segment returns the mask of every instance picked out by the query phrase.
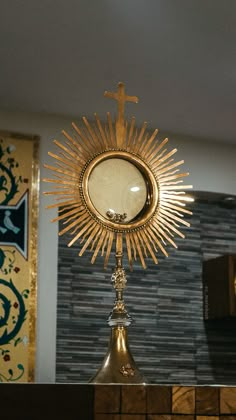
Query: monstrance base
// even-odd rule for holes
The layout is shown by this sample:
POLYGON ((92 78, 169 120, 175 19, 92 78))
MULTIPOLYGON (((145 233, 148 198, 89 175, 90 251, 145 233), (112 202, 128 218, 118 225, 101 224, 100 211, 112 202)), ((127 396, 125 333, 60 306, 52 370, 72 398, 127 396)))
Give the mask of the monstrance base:
POLYGON ((90 383, 106 383, 113 384, 111 383, 134 384, 146 383, 144 376, 140 372, 137 367, 135 363, 129 348, 128 341, 127 328, 124 326, 116 326, 111 328, 111 333, 110 342, 108 350, 101 367, 96 374, 90 381, 90 383))

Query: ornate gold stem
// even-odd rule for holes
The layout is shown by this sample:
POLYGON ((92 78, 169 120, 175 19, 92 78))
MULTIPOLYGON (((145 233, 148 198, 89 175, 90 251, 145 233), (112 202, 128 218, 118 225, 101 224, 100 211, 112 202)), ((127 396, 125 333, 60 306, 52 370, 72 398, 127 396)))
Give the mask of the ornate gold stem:
POLYGON ((124 306, 123 292, 127 282, 125 271, 122 264, 122 242, 117 234, 116 253, 116 266, 113 274, 112 275, 112 282, 116 292, 116 296, 113 309, 109 317, 108 322, 111 327, 111 336, 108 350, 101 367, 89 383, 133 383, 131 384, 145 383, 145 379, 138 369, 130 350, 128 343, 128 337, 127 328, 130 324, 132 320, 124 306))
POLYGON ((113 284, 113 286, 116 292, 116 297, 113 309, 109 317, 108 322, 110 326, 128 326, 131 324, 132 320, 125 307, 123 296, 124 289, 127 283, 126 274, 122 264, 123 256, 122 251, 117 251, 116 256, 116 267, 111 279, 113 284))

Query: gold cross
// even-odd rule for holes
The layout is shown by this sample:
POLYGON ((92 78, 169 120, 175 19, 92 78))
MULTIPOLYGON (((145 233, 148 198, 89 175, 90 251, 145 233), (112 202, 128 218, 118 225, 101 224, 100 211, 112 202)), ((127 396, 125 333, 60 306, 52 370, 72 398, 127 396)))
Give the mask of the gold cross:
POLYGON ((124 83, 120 82, 119 81, 118 87, 118 91, 116 92, 111 92, 105 91, 104 94, 105 97, 114 99, 118 101, 118 115, 116 125, 116 132, 118 143, 120 142, 124 131, 124 110, 125 102, 129 102, 138 103, 138 97, 134 96, 129 96, 125 94, 125 87, 124 83))

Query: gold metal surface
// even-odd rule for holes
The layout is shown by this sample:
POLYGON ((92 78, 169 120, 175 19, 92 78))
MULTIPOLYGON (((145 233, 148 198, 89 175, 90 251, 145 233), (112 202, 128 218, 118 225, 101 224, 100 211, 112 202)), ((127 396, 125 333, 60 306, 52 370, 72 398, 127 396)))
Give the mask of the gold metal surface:
POLYGON ((165 139, 159 143, 156 139, 157 129, 151 134, 146 133, 146 123, 139 129, 135 127, 135 117, 132 118, 130 124, 124 119, 124 106, 127 101, 138 102, 138 97, 125 95, 124 83, 119 83, 117 92, 105 92, 105 97, 118 100, 118 115, 114 125, 109 112, 107 116, 107 124, 102 124, 99 118, 95 113, 95 123, 91 124, 84 116, 81 125, 72 124, 74 134, 70 134, 63 130, 64 142, 53 140, 59 150, 59 154, 48 152, 55 161, 56 165, 45 165, 45 167, 54 173, 55 178, 48 178, 43 181, 52 183, 55 187, 53 191, 44 193, 55 195, 56 203, 47 208, 57 207, 63 211, 53 221, 64 220, 65 227, 60 231, 60 235, 70 231, 73 237, 68 246, 72 245, 78 241, 83 245, 79 254, 82 255, 89 248, 93 254, 91 260, 92 264, 100 252, 104 257, 104 267, 108 262, 113 243, 118 233, 122 234, 122 241, 126 242, 127 254, 131 270, 133 261, 137 256, 143 267, 146 268, 145 258, 149 256, 157 264, 158 260, 156 255, 159 249, 164 255, 168 256, 166 249, 167 243, 175 247, 174 235, 185 237, 178 228, 182 225, 190 226, 183 218, 183 214, 192 214, 189 210, 185 209, 186 202, 192 201, 191 197, 186 196, 185 190, 192 187, 188 185, 182 185, 182 180, 189 173, 179 173, 179 166, 183 164, 183 160, 174 163, 172 157, 178 149, 168 151, 165 147, 169 139, 165 139), (99 213, 93 204, 89 195, 88 183, 92 170, 103 161, 112 158, 125 160, 136 166, 146 180, 147 198, 145 206, 138 216, 133 220, 125 222, 125 213, 114 217, 107 213, 106 217, 99 213))
POLYGON ((108 210, 106 213, 107 217, 111 220, 112 220, 117 223, 119 223, 124 222, 127 217, 127 214, 125 213, 121 214, 113 212, 115 211, 108 210))
POLYGON ((144 377, 137 368, 129 347, 128 342, 127 327, 131 324, 132 320, 125 307, 125 303, 123 298, 123 294, 127 281, 125 271, 122 264, 122 248, 121 235, 117 235, 116 249, 118 250, 116 254, 116 267, 111 279, 116 292, 116 296, 113 309, 108 319, 108 323, 111 327, 111 333, 109 347, 107 353, 101 366, 94 378, 90 381, 93 383, 145 383, 144 377))
POLYGON ((124 108, 125 102, 129 102, 138 103, 138 98, 135 96, 127 96, 125 93, 125 88, 124 83, 120 82, 118 85, 118 91, 117 93, 105 91, 104 94, 105 97, 117 100, 118 102, 118 115, 116 123, 116 128, 117 146, 122 148, 125 135, 125 127, 124 112, 124 108))
POLYGON ((146 381, 144 377, 138 369, 132 356, 129 348, 128 341, 127 328, 122 326, 116 326, 111 329, 111 334, 109 348, 101 367, 95 376, 91 379, 90 383, 109 383, 136 384, 145 383, 146 381))
POLYGON ((36 324, 37 302, 37 284, 38 262, 38 227, 39 205, 39 181, 40 177, 39 162, 39 138, 35 135, 33 139, 34 143, 34 150, 32 166, 32 171, 31 202, 32 210, 31 221, 32 219, 31 230, 30 246, 31 256, 31 267, 30 272, 31 276, 30 287, 30 294, 31 296, 29 308, 30 325, 29 332, 29 353, 28 376, 28 382, 34 382, 35 378, 35 364, 36 342, 36 324))
POLYGON ((117 150, 106 151, 95 157, 87 166, 83 174, 80 189, 81 196, 91 215, 99 221, 102 222, 105 228, 109 228, 115 231, 124 232, 129 231, 133 231, 145 225, 155 213, 158 207, 158 203, 159 191, 158 184, 153 173, 145 162, 137 156, 125 151, 117 150), (89 196, 88 185, 90 175, 96 166, 106 159, 111 159, 113 158, 127 160, 138 168, 143 175, 147 183, 147 200, 143 214, 138 218, 127 223, 117 223, 109 218, 103 217, 96 209, 93 205, 89 196))
POLYGON ((141 128, 136 128, 134 116, 129 124, 124 117, 124 106, 127 101, 137 103, 138 97, 125 95, 124 83, 119 83, 117 92, 105 92, 105 97, 117 100, 118 104, 118 115, 114 123, 109 112, 107 115, 107 122, 103 124, 95 113, 95 123, 90 123, 84 116, 80 125, 72 124, 73 134, 62 131, 65 138, 63 142, 54 141, 59 150, 58 154, 48 152, 55 161, 55 165, 45 165, 45 167, 54 173, 54 178, 43 179, 55 185, 54 190, 44 193, 55 197, 56 203, 47 207, 52 208, 58 207, 59 215, 53 221, 63 220, 64 225, 59 235, 69 232, 73 235, 68 247, 79 241, 81 246, 80 257, 88 248, 92 253, 92 264, 100 253, 104 258, 104 267, 107 266, 113 243, 116 250, 116 267, 112 277, 112 282, 116 292, 116 297, 113 309, 107 321, 112 328, 109 348, 101 368, 91 382, 96 383, 145 383, 144 379, 138 370, 129 349, 127 335, 127 327, 132 321, 125 307, 123 293, 126 283, 126 275, 122 265, 123 247, 125 242, 130 269, 132 270, 133 261, 138 258, 144 268, 146 268, 146 258, 151 257, 155 264, 159 263, 156 254, 160 251, 168 257, 166 248, 168 244, 177 248, 174 237, 178 236, 184 239, 184 235, 179 229, 181 225, 190 226, 182 217, 186 214, 191 215, 190 211, 185 209, 186 203, 194 200, 184 192, 192 186, 181 184, 188 173, 179 173, 179 166, 183 165, 183 160, 174 163, 173 157, 178 149, 169 150, 165 147, 168 142, 167 137, 159 143, 156 138, 158 132, 156 128, 153 133, 146 132, 148 123, 144 122, 141 128), (125 221, 127 215, 115 213, 110 215, 109 208, 105 216, 99 213, 93 204, 89 194, 89 178, 95 167, 107 159, 123 159, 134 165, 142 174, 146 184, 147 196, 145 205, 138 215, 133 220, 125 221))
POLYGON ((114 288, 116 292, 116 297, 113 309, 108 319, 108 324, 111 326, 128 326, 131 324, 132 320, 127 311, 125 307, 125 303, 123 297, 123 293, 127 283, 126 274, 122 264, 123 257, 122 248, 122 244, 119 240, 119 235, 118 237, 116 247, 117 250, 116 255, 116 265, 114 273, 112 275, 111 280, 114 288))

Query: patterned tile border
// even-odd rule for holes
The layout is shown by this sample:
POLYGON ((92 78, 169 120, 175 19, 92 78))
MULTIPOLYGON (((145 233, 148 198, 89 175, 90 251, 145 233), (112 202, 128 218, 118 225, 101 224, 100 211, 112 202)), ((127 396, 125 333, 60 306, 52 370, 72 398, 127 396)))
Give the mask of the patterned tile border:
POLYGON ((183 420, 236 420, 236 387, 199 387, 187 386, 131 385, 53 384, 1 384, 1 419, 6 420, 42 420, 50 420, 54 419, 63 420, 183 420))
MULTIPOLYGON (((236 420, 236 387, 223 387, 205 386, 201 387, 187 386, 136 385, 135 385, 94 385, 95 389, 94 411, 96 415, 104 415, 121 415, 121 420, 127 416, 127 419, 134 419, 157 420, 224 420, 236 420)), ((101 417, 95 416, 95 420, 101 417)), ((115 420, 120 417, 114 417, 115 420)))

